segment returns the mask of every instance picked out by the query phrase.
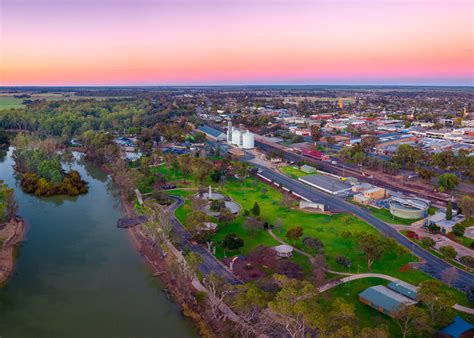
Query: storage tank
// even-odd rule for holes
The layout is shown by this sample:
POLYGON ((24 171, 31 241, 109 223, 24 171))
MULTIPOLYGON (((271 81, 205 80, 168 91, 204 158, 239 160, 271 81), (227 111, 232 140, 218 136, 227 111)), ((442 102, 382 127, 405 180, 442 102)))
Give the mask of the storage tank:
POLYGON ((231 143, 238 146, 240 145, 241 133, 239 129, 234 129, 232 132, 232 136, 231 143))
POLYGON ((243 135, 242 148, 245 149, 253 149, 254 147, 254 134, 248 131, 246 131, 243 135))

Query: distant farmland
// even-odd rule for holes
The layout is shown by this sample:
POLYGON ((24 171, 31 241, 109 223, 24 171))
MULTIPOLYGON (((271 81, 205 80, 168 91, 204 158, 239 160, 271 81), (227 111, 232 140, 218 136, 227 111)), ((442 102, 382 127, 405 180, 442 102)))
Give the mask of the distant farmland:
POLYGON ((23 102, 24 99, 15 98, 12 96, 0 96, 0 110, 16 108, 22 108, 23 106, 22 102, 23 102))

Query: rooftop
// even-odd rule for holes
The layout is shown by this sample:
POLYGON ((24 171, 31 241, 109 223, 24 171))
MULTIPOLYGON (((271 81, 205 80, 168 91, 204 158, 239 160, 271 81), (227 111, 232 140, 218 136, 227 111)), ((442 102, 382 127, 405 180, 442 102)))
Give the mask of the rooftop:
POLYGON ((298 178, 299 180, 322 190, 334 194, 340 193, 351 189, 351 185, 340 180, 339 179, 324 175, 317 174, 315 175, 310 175, 298 178))
POLYGON ((382 285, 377 285, 369 288, 359 294, 360 297, 367 300, 375 307, 381 307, 389 312, 393 311, 398 307, 403 304, 407 305, 411 305, 415 303, 414 301, 382 285))

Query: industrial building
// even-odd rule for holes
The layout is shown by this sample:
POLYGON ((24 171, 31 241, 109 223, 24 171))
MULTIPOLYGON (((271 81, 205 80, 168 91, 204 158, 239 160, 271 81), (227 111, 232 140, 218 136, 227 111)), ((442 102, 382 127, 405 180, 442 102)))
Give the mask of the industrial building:
POLYGON ((300 181, 323 191, 334 195, 338 195, 351 190, 351 185, 342 181, 337 178, 324 175, 316 174, 314 175, 310 175, 298 178, 300 181))
POLYGON ((219 141, 223 141, 226 139, 226 135, 220 131, 209 126, 205 125, 198 127, 198 130, 206 134, 206 137, 212 140, 219 141))
POLYGON ((254 134, 247 130, 243 131, 239 129, 232 126, 232 122, 229 122, 227 132, 227 142, 232 145, 236 146, 243 149, 254 149, 254 134))
POLYGON ((428 203, 420 199, 412 198, 407 198, 393 197, 389 202, 390 209, 390 213, 394 216, 399 217, 405 219, 418 219, 426 217, 429 206, 428 203))

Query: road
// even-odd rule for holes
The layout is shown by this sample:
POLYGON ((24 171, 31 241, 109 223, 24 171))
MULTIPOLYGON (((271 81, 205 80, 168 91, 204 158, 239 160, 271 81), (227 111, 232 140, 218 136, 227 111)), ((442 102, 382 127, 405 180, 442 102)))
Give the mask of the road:
MULTIPOLYGON (((349 175, 364 181, 387 189, 401 191, 407 194, 414 194, 414 191, 403 189, 397 182, 391 183, 362 175, 359 170, 348 165, 344 166, 344 168, 324 161, 321 161, 305 156, 302 159, 302 155, 288 151, 285 151, 275 146, 255 140, 255 146, 266 153, 277 152, 279 153, 283 152, 284 159, 297 162, 303 159, 310 164, 314 165, 319 169, 333 174, 347 176, 349 175)), ((446 200, 430 194, 424 198, 429 198, 433 202, 442 205, 446 205, 446 200)))
MULTIPOLYGON (((433 255, 409 240, 386 223, 375 217, 366 210, 355 205, 337 196, 330 195, 274 171, 264 166, 252 162, 253 156, 249 152, 243 160, 250 162, 260 169, 262 175, 269 179, 314 202, 318 202, 323 203, 331 209, 344 210, 355 215, 370 224, 386 236, 394 239, 424 261, 426 263, 421 265, 420 269, 435 278, 441 280, 443 271, 453 266, 433 255)), ((474 287, 474 275, 460 269, 456 268, 459 276, 453 284, 453 286, 463 291, 468 287, 474 287)))
POLYGON ((192 236, 185 228, 183 224, 175 217, 175 210, 185 202, 182 198, 174 196, 169 196, 176 202, 169 208, 171 215, 171 221, 173 224, 173 233, 176 234, 180 241, 179 246, 181 250, 187 249, 201 256, 203 260, 203 262, 199 268, 203 275, 208 275, 213 272, 222 277, 229 283, 233 285, 242 284, 242 283, 228 268, 201 245, 194 245, 191 241, 192 236))

